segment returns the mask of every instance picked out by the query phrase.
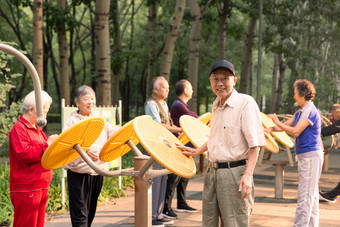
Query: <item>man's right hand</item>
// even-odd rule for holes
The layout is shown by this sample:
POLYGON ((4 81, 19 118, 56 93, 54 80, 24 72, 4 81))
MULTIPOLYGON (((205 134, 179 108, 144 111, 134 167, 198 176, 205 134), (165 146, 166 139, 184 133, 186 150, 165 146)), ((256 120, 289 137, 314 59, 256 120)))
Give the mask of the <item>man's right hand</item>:
POLYGON ((178 147, 181 151, 182 149, 183 154, 189 156, 195 157, 199 155, 200 154, 198 150, 199 149, 196 149, 189 147, 179 144, 176 143, 177 149, 178 147))

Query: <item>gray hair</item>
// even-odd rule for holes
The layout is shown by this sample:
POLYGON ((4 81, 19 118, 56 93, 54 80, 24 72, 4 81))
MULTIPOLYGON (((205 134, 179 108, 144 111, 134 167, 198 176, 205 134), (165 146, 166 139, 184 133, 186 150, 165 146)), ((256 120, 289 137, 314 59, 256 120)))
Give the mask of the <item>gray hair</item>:
POLYGON ((94 90, 90 87, 86 85, 82 85, 82 86, 76 89, 74 95, 75 93, 75 100, 74 98, 75 103, 79 103, 82 96, 87 95, 91 93, 95 95, 95 94, 94 90))
POLYGON ((340 104, 333 104, 330 108, 330 112, 333 111, 339 110, 340 108, 340 104))
MULTIPOLYGON (((35 110, 36 108, 35 97, 35 93, 36 92, 32 91, 30 93, 26 95, 24 99, 22 108, 23 112, 23 113, 27 113, 30 108, 33 107, 35 110)), ((47 103, 51 105, 52 101, 52 99, 47 92, 46 92, 42 90, 41 93, 41 97, 42 105, 46 104, 47 103)))
POLYGON ((154 78, 153 77, 151 89, 152 91, 156 88, 157 90, 159 87, 159 80, 163 79, 167 81, 165 77, 163 76, 159 76, 154 78))

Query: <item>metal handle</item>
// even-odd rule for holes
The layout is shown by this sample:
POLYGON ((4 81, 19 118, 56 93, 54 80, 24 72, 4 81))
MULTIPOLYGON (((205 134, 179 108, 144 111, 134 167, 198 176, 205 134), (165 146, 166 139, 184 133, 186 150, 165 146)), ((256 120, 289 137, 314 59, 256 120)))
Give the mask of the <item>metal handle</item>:
POLYGON ((37 115, 36 123, 39 127, 43 127, 47 124, 47 120, 44 118, 42 110, 41 91, 41 86, 38 74, 34 66, 28 58, 23 54, 19 51, 12 47, 8 45, 0 43, 0 50, 1 50, 10 54, 14 56, 24 64, 28 70, 30 74, 33 81, 34 88, 35 94, 36 109, 37 115))

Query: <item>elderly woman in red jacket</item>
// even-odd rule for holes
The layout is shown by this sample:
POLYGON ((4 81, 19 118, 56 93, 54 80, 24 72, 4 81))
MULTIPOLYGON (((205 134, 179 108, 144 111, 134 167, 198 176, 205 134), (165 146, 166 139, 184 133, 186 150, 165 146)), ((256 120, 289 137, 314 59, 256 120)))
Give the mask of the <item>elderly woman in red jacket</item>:
MULTIPOLYGON (((32 90, 25 98, 23 104, 23 113, 18 120, 13 126, 9 136, 10 179, 10 191, 11 199, 14 209, 14 218, 13 227, 44 227, 45 212, 48 199, 48 190, 53 174, 51 170, 44 169, 41 165, 41 159, 46 149, 58 135, 51 135, 48 139, 40 127, 36 125, 36 121, 37 117, 35 101, 35 94, 32 90)), ((42 91, 41 95, 42 97, 43 113, 45 117, 53 100, 46 92, 42 91)))

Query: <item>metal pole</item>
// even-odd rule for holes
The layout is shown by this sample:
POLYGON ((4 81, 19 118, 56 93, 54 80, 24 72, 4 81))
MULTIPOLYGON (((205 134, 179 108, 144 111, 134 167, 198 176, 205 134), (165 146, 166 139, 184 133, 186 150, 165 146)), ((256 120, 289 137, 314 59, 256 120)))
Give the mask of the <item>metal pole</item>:
MULTIPOLYGON (((152 183, 152 179, 143 179, 139 177, 135 177, 134 179, 135 185, 135 203, 134 207, 135 211, 135 227, 151 227, 152 225, 152 186, 151 188, 152 183)), ((145 166, 150 157, 146 156, 135 156, 134 161, 134 169, 137 173, 138 172, 145 166)))
POLYGON ((41 86, 38 74, 34 66, 28 58, 23 54, 19 51, 12 47, 4 44, 0 44, 0 50, 1 50, 8 53, 13 55, 14 56, 21 62, 25 65, 29 72, 33 81, 34 88, 35 94, 35 99, 37 115, 36 123, 39 127, 43 127, 47 124, 47 120, 44 118, 42 110, 41 93, 41 86))

